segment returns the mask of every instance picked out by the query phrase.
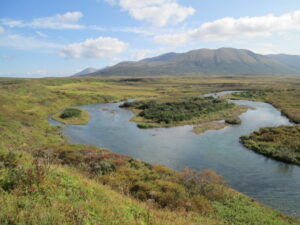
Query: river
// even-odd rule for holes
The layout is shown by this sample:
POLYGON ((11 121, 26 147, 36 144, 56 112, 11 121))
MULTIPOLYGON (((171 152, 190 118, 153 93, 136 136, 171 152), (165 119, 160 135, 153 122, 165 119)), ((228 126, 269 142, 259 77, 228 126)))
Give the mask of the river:
MULTIPOLYGON (((198 170, 207 169, 212 169, 223 176, 230 186, 245 194, 250 196, 267 205, 295 217, 300 218, 300 167, 273 160, 245 148, 239 141, 239 137, 252 132, 262 127, 285 125, 291 124, 287 118, 271 105, 266 103, 241 100, 231 100, 237 104, 255 107, 240 115, 243 124, 239 125, 229 126, 217 131, 208 131, 199 135, 194 134, 190 125, 170 128, 162 128, 145 130, 137 128, 136 123, 128 121, 134 116, 130 110, 119 108, 120 103, 97 104, 80 106, 90 113, 91 120, 85 125, 66 125, 62 132, 74 143, 87 144, 107 148, 116 153, 129 155, 134 158, 153 163, 159 163, 176 170, 181 170, 185 167, 198 170)), ((50 120, 52 124, 59 124, 58 122, 50 120)))

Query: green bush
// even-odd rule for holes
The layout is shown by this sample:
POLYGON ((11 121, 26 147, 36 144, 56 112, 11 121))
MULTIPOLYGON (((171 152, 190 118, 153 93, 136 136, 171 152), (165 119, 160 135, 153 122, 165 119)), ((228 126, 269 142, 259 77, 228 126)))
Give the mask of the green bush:
POLYGON ((249 135, 243 136, 240 139, 244 146, 255 151, 259 153, 282 161, 296 164, 300 165, 300 125, 294 126, 286 126, 272 127, 262 128, 258 130, 249 135))
POLYGON ((116 170, 115 166, 111 163, 106 161, 102 161, 98 162, 92 163, 90 165, 90 171, 92 174, 99 175, 103 175, 108 174, 112 172, 116 171, 116 170))
POLYGON ((81 114, 81 110, 74 108, 68 108, 64 110, 60 116, 60 118, 65 119, 75 117, 79 117, 81 114))

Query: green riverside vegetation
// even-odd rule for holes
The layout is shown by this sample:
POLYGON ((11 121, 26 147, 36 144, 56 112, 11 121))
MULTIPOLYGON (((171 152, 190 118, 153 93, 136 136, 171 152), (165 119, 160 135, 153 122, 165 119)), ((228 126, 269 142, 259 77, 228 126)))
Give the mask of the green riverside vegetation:
MULTIPOLYGON (((254 132, 250 135, 242 136, 241 141, 246 147, 266 156, 282 161, 299 165, 300 161, 300 148, 299 139, 300 141, 299 125, 295 126, 283 126, 272 128, 263 128, 254 132)), ((250 90, 243 92, 231 93, 233 94, 225 96, 234 99, 243 99, 267 102, 276 107, 293 122, 297 124, 300 123, 300 106, 299 102, 300 92, 299 88, 295 88, 294 86, 288 86, 289 88, 276 90, 273 88, 267 88, 263 90, 250 90)))
MULTIPOLYGON (((240 122, 237 114, 247 111, 245 107, 239 106, 222 99, 216 99, 212 97, 193 97, 171 102, 169 101, 165 102, 147 101, 142 101, 126 102, 119 106, 125 108, 129 108, 136 112, 137 117, 133 118, 132 121, 139 122, 138 127, 143 128, 167 127, 186 124, 200 124, 206 122, 212 122, 212 121, 225 119, 229 125, 231 123, 234 124, 240 122)), ((208 125, 212 125, 212 129, 216 126, 211 123, 205 123, 208 125)), ((199 128, 197 134, 200 131, 199 128)))
MULTIPOLYGON (((131 81, 114 78, 107 79, 93 78, 77 78, 17 79, 1 78, 0 84, 0 224, 8 225, 27 224, 31 225, 50 224, 142 224, 152 225, 169 224, 175 225, 192 224, 267 224, 271 225, 292 224, 299 224, 298 220, 283 215, 228 187, 219 175, 210 170, 198 171, 185 170, 180 172, 174 171, 160 165, 154 165, 113 153, 109 150, 85 145, 72 144, 60 132, 61 126, 49 126, 48 116, 79 105, 120 101, 129 98, 146 101, 153 99, 167 99, 172 103, 179 97, 188 98, 219 90, 232 89, 237 85, 241 87, 257 86, 257 77, 254 85, 251 79, 213 78, 149 78, 131 81)), ((258 79, 266 87, 272 86, 278 81, 262 78, 258 79)), ((289 88, 296 82, 291 78, 290 83, 280 88, 289 88)))
POLYGON ((61 112, 59 112, 53 115, 52 118, 56 120, 65 124, 68 124, 81 125, 85 124, 90 120, 89 113, 84 110, 80 108, 75 108, 71 107, 73 108, 67 108, 65 109, 61 112))
POLYGON ((287 126, 273 127, 263 128, 257 131, 256 131, 249 135, 243 136, 241 138, 242 143, 247 147, 259 153, 285 162, 292 163, 300 165, 300 126, 299 125, 295 126, 287 126))

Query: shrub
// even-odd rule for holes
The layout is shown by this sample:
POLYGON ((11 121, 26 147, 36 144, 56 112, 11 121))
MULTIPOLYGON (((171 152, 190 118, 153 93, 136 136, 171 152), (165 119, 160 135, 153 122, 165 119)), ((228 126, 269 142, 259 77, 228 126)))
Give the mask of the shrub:
POLYGON ((202 196, 199 195, 192 198, 191 210, 194 211, 201 213, 203 215, 207 215, 211 214, 214 210, 211 204, 208 200, 208 199, 203 196, 202 196))
POLYGON ((81 110, 80 110, 76 108, 68 108, 64 110, 60 116, 60 118, 65 119, 75 117, 79 117, 81 114, 81 110))
POLYGON ((114 165, 109 162, 105 161, 101 161, 99 162, 91 163, 90 166, 90 171, 92 174, 99 175, 103 175, 108 174, 112 172, 116 171, 116 169, 114 165))
POLYGON ((259 153, 282 161, 296 164, 300 165, 300 125, 294 126, 286 126, 272 127, 262 128, 257 131, 254 131, 252 134, 240 137, 240 139, 244 146, 255 151, 259 153))
POLYGON ((42 162, 38 160, 35 160, 32 165, 27 168, 21 167, 18 160, 19 156, 15 153, 10 152, 1 154, 1 159, 4 159, 0 179, 0 188, 5 191, 9 192, 18 188, 18 192, 17 190, 15 194, 22 195, 35 191, 40 188, 40 184, 44 181, 46 171, 44 166, 42 162))
POLYGON ((229 124, 236 125, 237 124, 241 124, 242 121, 241 120, 239 117, 235 116, 236 117, 231 117, 226 119, 225 122, 229 124))

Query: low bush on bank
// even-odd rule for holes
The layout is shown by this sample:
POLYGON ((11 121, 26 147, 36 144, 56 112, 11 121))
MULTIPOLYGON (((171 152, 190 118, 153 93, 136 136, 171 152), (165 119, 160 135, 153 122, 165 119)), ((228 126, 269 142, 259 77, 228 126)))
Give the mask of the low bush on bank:
POLYGON ((67 118, 78 117, 81 115, 81 110, 80 110, 76 108, 67 108, 61 113, 60 118, 65 119, 67 118))
POLYGON ((226 123, 234 125, 241 124, 242 121, 241 120, 238 116, 234 116, 236 117, 231 117, 226 119, 225 121, 226 123))
POLYGON ((90 117, 89 118, 89 113, 83 109, 79 108, 67 108, 60 112, 59 112, 53 115, 52 118, 62 123, 67 124, 81 125, 85 124, 89 121, 90 117))
POLYGON ((240 138, 242 143, 248 148, 253 150, 257 152, 273 158, 283 161, 300 165, 300 126, 298 125, 296 126, 285 126, 275 127, 261 128, 260 130, 256 131, 249 135, 243 136, 240 138))
POLYGON ((167 208, 173 210, 195 211, 202 214, 207 214, 213 211, 210 201, 223 201, 227 198, 225 194, 226 183, 215 172, 208 170, 203 171, 200 173, 187 169, 183 172, 177 172, 160 165, 153 165, 124 156, 112 153, 107 150, 93 147, 73 145, 65 145, 63 146, 57 146, 49 147, 35 152, 35 156, 49 162, 52 164, 63 164, 72 166, 88 173, 90 177, 95 178, 102 183, 108 185, 122 193, 136 198, 143 201, 152 201, 153 204, 162 208, 167 208))

